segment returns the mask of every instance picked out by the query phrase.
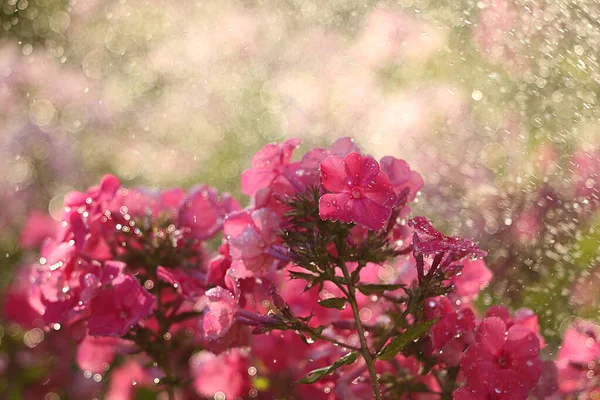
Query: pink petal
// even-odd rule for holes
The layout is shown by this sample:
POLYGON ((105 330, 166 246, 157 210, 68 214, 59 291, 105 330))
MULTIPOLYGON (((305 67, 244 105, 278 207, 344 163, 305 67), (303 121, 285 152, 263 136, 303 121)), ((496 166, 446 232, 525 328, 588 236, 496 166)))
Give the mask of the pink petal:
POLYGON ((330 151, 326 149, 317 147, 312 149, 302 157, 300 164, 302 168, 309 169, 318 169, 321 162, 331 155, 330 151))
POLYGON ((408 164, 404 161, 391 156, 387 156, 382 158, 380 162, 382 171, 387 175, 395 191, 398 196, 404 189, 408 188, 409 192, 408 201, 412 201, 415 197, 417 192, 423 187, 423 181, 420 175, 414 171, 411 170, 408 164))
POLYGON ((101 179, 100 187, 100 191, 105 194, 112 196, 117 190, 120 186, 120 182, 118 178, 112 175, 108 174, 101 179))
POLYGON ((230 352, 218 355, 205 351, 200 352, 194 355, 190 360, 190 365, 192 373, 194 377, 194 387, 197 393, 204 398, 214 398, 216 393, 220 392, 224 394, 227 399, 233 399, 243 396, 243 388, 250 385, 249 376, 247 373, 247 363, 243 361, 238 349, 232 349, 230 352))
POLYGON ((330 156, 323 160, 320 165, 321 175, 323 185, 327 190, 338 193, 349 192, 354 183, 354 179, 348 175, 347 167, 344 163, 344 159, 337 156, 330 156))
POLYGON ((278 173, 273 169, 251 169, 243 171, 241 177, 241 187, 243 193, 249 196, 254 196, 258 190, 267 187, 272 184, 274 180, 278 177, 278 173))
POLYGON ((206 308, 205 314, 199 324, 202 333, 205 338, 211 340, 215 340, 225 335, 230 328, 234 321, 235 314, 237 310, 237 302, 233 294, 224 288, 218 286, 206 291, 204 300, 206 308))
POLYGON ((496 305, 488 308, 486 312, 485 317, 492 317, 492 316, 500 318, 505 324, 509 324, 510 322, 510 311, 504 306, 500 305, 496 305))
POLYGON ((514 325, 508 329, 504 350, 512 360, 515 360, 527 358, 527 359, 538 356, 540 351, 540 344, 535 332, 522 325, 514 325))
POLYGON ((348 137, 343 137, 336 140, 332 145, 331 152, 336 155, 342 156, 346 156, 348 153, 353 152, 360 153, 360 150, 352 138, 348 137))
MULTIPOLYGON (((465 368, 463 363, 461 363, 461 369, 466 379, 467 385, 479 393, 489 393, 497 385, 497 375, 501 372, 501 368, 495 363, 488 361, 479 361, 470 364, 465 368)), ((467 358, 468 349, 463 359, 467 358)))
POLYGON ((365 197, 360 199, 355 200, 353 204, 352 215, 352 220, 358 224, 362 225, 372 230, 377 230, 382 228, 389 218, 391 213, 391 208, 387 207, 365 197))
POLYGON ((88 322, 89 335, 97 336, 124 336, 140 319, 145 318, 151 314, 155 299, 146 289, 141 286, 137 279, 130 275, 122 275, 113 281, 113 286, 108 288, 102 289, 91 302, 90 307, 90 318, 88 322))
POLYGON ((354 180, 354 185, 364 188, 379 175, 380 171, 379 165, 373 157, 365 157, 358 153, 354 152, 345 156, 344 160, 346 164, 347 175, 354 180))
POLYGON ((441 232, 436 229, 428 219, 422 216, 416 216, 409 221, 409 226, 413 227, 417 231, 423 234, 436 238, 440 239, 446 237, 441 232))
POLYGON ((463 265, 462 274, 456 276, 452 279, 455 285, 455 291, 452 296, 467 298, 469 299, 476 294, 480 292, 483 286, 491 281, 492 277, 492 272, 487 267, 484 261, 480 259, 474 260, 467 259, 461 262, 463 265))
POLYGON ((390 182, 385 174, 380 173, 363 187, 362 188, 362 192, 365 197, 370 199, 377 203, 392 207, 396 204, 397 197, 390 182))
POLYGON ((189 194, 179 212, 179 221, 181 226, 190 229, 193 234, 200 239, 205 239, 214 235, 220 228, 225 214, 224 210, 220 207, 217 190, 206 185, 202 185, 193 189, 189 194))
POLYGON ((353 222, 352 217, 352 213, 354 200, 348 193, 341 193, 337 194, 326 194, 321 197, 319 203, 319 212, 321 219, 333 220, 337 220, 348 223, 353 222))
POLYGON ((118 347, 123 345, 123 341, 121 339, 106 337, 98 337, 86 336, 82 342, 80 342, 77 348, 77 363, 80 369, 90 371, 93 373, 105 373, 104 364, 109 365, 112 361, 118 349, 118 347))
POLYGON ((54 236, 59 227, 59 223, 50 216, 38 211, 33 210, 28 216, 25 225, 21 231, 20 240, 20 245, 24 248, 38 248, 46 238, 54 236))
POLYGON ((186 194, 184 190, 180 188, 176 188, 174 189, 168 190, 161 193, 160 196, 161 201, 164 207, 172 209, 176 209, 180 207, 185 200, 186 194))
POLYGON ((250 213, 246 211, 242 212, 239 212, 228 215, 224 223, 223 231, 227 239, 229 239, 240 236, 246 228, 253 226, 253 221, 250 213))
POLYGON ((252 212, 252 219, 258 231, 260 232, 263 239, 266 243, 270 244, 275 242, 279 236, 280 232, 280 216, 272 210, 265 208, 252 212))
POLYGON ((302 142, 302 140, 298 138, 290 138, 284 142, 282 146, 280 163, 285 165, 289 163, 293 155, 293 153, 302 142))
POLYGON ((500 318, 494 317, 488 317, 483 319, 476 332, 477 341, 482 347, 484 351, 495 356, 499 356, 502 352, 502 350, 506 341, 506 325, 500 318))

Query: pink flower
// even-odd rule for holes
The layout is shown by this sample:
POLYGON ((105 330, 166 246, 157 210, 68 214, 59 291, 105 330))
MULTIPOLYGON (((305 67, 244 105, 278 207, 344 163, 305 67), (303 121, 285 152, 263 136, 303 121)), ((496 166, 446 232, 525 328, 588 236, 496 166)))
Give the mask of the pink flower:
POLYGON ((451 298, 459 300, 464 304, 470 302, 474 296, 480 292, 491 280, 493 276, 492 272, 487 267, 484 260, 479 259, 475 260, 465 259, 458 262, 463 266, 460 273, 453 276, 452 279, 455 289, 450 295, 451 298))
POLYGON ((193 270, 189 271, 181 269, 170 269, 160 266, 157 269, 157 275, 158 279, 173 286, 177 293, 181 295, 184 299, 192 300, 204 293, 206 285, 205 285, 203 277, 199 276, 197 272, 193 270))
POLYGON ((128 400, 136 397, 135 394, 140 387, 152 385, 152 377, 146 369, 137 361, 132 359, 128 359, 121 365, 114 370, 111 375, 110 384, 108 392, 106 395, 106 400, 128 400))
POLYGON ((205 240, 215 235, 222 227, 226 215, 231 212, 240 210, 239 203, 228 194, 224 194, 219 198, 218 191, 206 185, 200 185, 190 191, 182 206, 179 211, 179 224, 186 232, 190 232, 192 236, 200 240, 205 240))
POLYGON ((250 377, 248 373, 248 359, 237 349, 233 349, 225 354, 218 355, 205 351, 195 354, 190 360, 191 371, 194 378, 194 387, 198 395, 204 398, 217 398, 216 393, 220 392, 224 394, 224 398, 231 399, 242 397, 248 390, 251 386, 250 377))
POLYGON ((20 236, 20 245, 24 248, 36 248, 40 246, 45 239, 54 236, 59 226, 58 222, 51 217, 38 211, 33 211, 28 216, 20 236))
POLYGON ((565 395, 581 395, 581 398, 594 398, 593 394, 600 394, 600 367, 598 363, 600 359, 600 343, 598 339, 598 335, 600 331, 598 327, 589 323, 580 323, 570 327, 565 334, 556 365, 558 369, 558 380, 560 391, 565 395))
POLYGON ((353 151, 344 157, 334 156, 329 157, 322 162, 320 166, 321 170, 322 184, 328 191, 333 192, 322 196, 319 203, 319 211, 322 219, 337 220, 349 223, 353 222, 373 230, 377 230, 383 227, 390 215, 397 198, 388 177, 382 172, 376 160, 371 157, 365 157, 353 151))
POLYGON ((540 345, 535 333, 520 325, 514 325, 507 330, 505 323, 499 317, 487 317, 481 322, 476 331, 476 343, 468 348, 461 361, 461 370, 466 380, 466 386, 460 389, 455 395, 455 399, 474 399, 525 400, 530 392, 536 384, 542 373, 542 363, 539 356, 540 345))
POLYGON ((292 164, 291 159, 293 152, 301 142, 300 139, 292 138, 281 144, 274 143, 265 145, 260 151, 255 154, 251 162, 252 168, 243 172, 241 178, 242 192, 253 197, 260 188, 271 187, 277 192, 287 193, 294 190, 295 185, 294 178, 297 163, 292 164))
POLYGON ((440 318, 432 327, 430 332, 434 353, 440 361, 447 365, 455 366, 459 364, 466 347, 475 342, 475 316, 472 310, 466 307, 456 311, 447 297, 440 297, 436 299, 429 299, 426 304, 425 310, 426 314, 429 319, 440 318))
POLYGON ((536 314, 531 309, 525 308, 517 309, 514 313, 512 320, 511 319, 509 310, 505 306, 497 305, 495 306, 491 306, 486 312, 485 317, 498 317, 503 320, 507 328, 509 328, 514 325, 520 325, 527 328, 536 334, 540 343, 540 348, 545 348, 545 341, 539 331, 538 318, 536 314))
POLYGON ((229 215, 224 224, 224 233, 229 243, 231 256, 234 262, 238 277, 242 278, 261 273, 279 263, 273 251, 273 245, 279 242, 280 224, 280 217, 274 212, 269 209, 264 208, 253 211, 246 211, 229 215))
POLYGON ((479 248, 473 241, 463 238, 444 235, 434 227, 430 221, 421 216, 413 217, 408 223, 419 235, 416 237, 420 240, 413 240, 414 249, 417 253, 426 254, 432 254, 444 252, 451 253, 461 258, 467 255, 471 255, 479 257, 483 257, 488 254, 479 248))
POLYGON ((150 315, 155 299, 132 275, 123 275, 112 281, 112 286, 104 288, 100 291, 92 301, 90 307, 90 317, 88 323, 89 334, 97 336, 123 336, 140 320, 150 315))
POLYGON ((87 336, 79 344, 77 350, 77 363, 80 369, 94 373, 104 373, 114 358, 116 353, 123 349, 130 347, 130 342, 121 339, 110 337, 97 337, 87 336))
POLYGON ((589 199, 599 201, 600 197, 600 149, 593 152, 586 152, 580 151, 574 155, 572 163, 574 166, 574 178, 576 186, 576 192, 578 196, 582 196, 589 199))
POLYGON ((204 295, 199 301, 197 307, 203 308, 204 314, 202 318, 199 322, 199 327, 204 338, 210 340, 215 340, 225 336, 233 324, 238 308, 241 293, 238 281, 233 270, 231 269, 226 272, 224 282, 227 287, 217 286, 206 291, 204 295))
POLYGON ((331 149, 316 147, 312 149, 303 156, 300 162, 299 167, 296 171, 296 175, 299 182, 306 188, 313 186, 318 186, 320 183, 320 172, 319 170, 321 162, 328 157, 334 155, 343 157, 352 152, 360 153, 360 150, 352 138, 347 137, 343 137, 336 140, 332 145, 331 149))
POLYGON ((406 202, 410 202, 414 199, 424 183, 422 177, 416 172, 410 169, 409 165, 404 161, 391 156, 387 156, 382 158, 380 162, 382 171, 388 176, 396 194, 399 198, 404 197, 406 202), (402 195, 405 190, 406 194, 402 195))

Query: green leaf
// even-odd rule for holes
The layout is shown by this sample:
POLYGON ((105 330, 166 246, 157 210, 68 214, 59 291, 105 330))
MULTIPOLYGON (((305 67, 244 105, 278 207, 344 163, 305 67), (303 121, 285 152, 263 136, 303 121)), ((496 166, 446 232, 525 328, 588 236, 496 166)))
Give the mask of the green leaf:
POLYGON ((405 287, 405 284, 361 284, 357 286, 358 290, 365 295, 381 294, 385 291, 393 291, 405 287))
POLYGON ((346 298, 329 298, 319 302, 320 305, 327 308, 335 308, 341 310, 345 307, 347 300, 346 298))
POLYGON ((308 373, 305 377, 301 379, 298 383, 310 384, 314 383, 318 381, 324 377, 332 373, 337 369, 344 365, 349 365, 355 362, 357 358, 357 353, 351 352, 342 357, 338 360, 332 365, 327 367, 316 369, 308 373))
POLYGON ((388 361, 394 358, 399 353, 409 344, 413 341, 421 337, 427 333, 431 327, 438 320, 431 320, 422 323, 416 326, 414 326, 405 331, 402 335, 396 337, 382 350, 377 358, 381 360, 388 361))
POLYGON ((319 278, 319 276, 313 274, 300 272, 294 271, 290 271, 291 280, 292 279, 303 279, 307 281, 313 281, 317 278, 319 278))

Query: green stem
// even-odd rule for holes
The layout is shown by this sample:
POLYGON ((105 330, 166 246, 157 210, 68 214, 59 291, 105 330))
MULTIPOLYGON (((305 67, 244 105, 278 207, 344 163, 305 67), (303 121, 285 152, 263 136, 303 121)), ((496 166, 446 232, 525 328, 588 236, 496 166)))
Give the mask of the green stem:
POLYGON ((381 392, 378 378, 373 358, 372 357, 366 340, 364 328, 361 321, 355 294, 356 288, 352 280, 344 260, 345 250, 345 242, 337 245, 339 256, 339 265, 347 282, 348 289, 347 294, 353 313, 361 346, 360 351, 364 359, 368 369, 372 386, 374 392, 375 400, 381 400, 381 392))

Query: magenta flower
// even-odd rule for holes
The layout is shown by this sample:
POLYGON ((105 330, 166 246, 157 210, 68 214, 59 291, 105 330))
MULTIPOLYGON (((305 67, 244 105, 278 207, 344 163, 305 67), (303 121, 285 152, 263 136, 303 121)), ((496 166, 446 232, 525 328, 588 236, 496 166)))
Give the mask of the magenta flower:
POLYGON ((332 156, 325 159, 320 166, 323 187, 332 193, 325 194, 320 198, 319 211, 321 219, 338 220, 348 223, 353 222, 373 230, 377 230, 383 227, 390 215, 397 198, 388 177, 381 171, 379 165, 373 157, 365 157, 353 151, 344 157, 332 156))
POLYGON ((566 395, 579 395, 583 398, 593 399, 594 395, 600 392, 600 366, 597 364, 600 359, 600 343, 598 336, 600 329, 596 326, 590 323, 583 322, 574 325, 569 328, 565 334, 556 365, 558 369, 558 380, 560 391, 566 395))
POLYGON ((240 210, 240 207, 236 200, 226 193, 220 197, 217 190, 206 185, 201 185, 192 189, 179 210, 179 222, 180 226, 185 232, 189 232, 194 237, 200 240, 205 240, 215 235, 222 227, 226 214, 240 210))
POLYGON ((113 281, 112 286, 101 290, 91 302, 90 310, 91 310, 88 326, 89 334, 96 336, 123 336, 140 320, 150 315, 155 299, 132 275, 122 275, 113 281))
POLYGON ((279 261, 273 256, 277 255, 273 252, 273 245, 280 241, 279 235, 280 229, 280 217, 274 212, 269 209, 265 208, 253 211, 246 211, 229 215, 224 224, 224 233, 229 243, 231 255, 239 278, 243 278, 254 274, 258 275, 279 261))
POLYGON ((218 355, 205 351, 195 354, 190 360, 190 364, 191 372, 194 378, 194 387, 198 395, 209 398, 217 398, 216 393, 222 393, 224 398, 230 399, 242 397, 251 385, 250 376, 247 372, 248 368, 248 360, 244 353, 238 349, 233 349, 227 353, 218 355))
POLYGON ((466 386, 459 389, 455 394, 455 399, 464 400, 484 399, 507 400, 525 400, 538 381, 542 373, 542 363, 539 356, 540 344, 535 333, 522 325, 514 325, 507 330, 505 323, 499 317, 486 317, 476 330, 476 343, 468 348, 461 361, 461 370, 466 380, 466 386))
POLYGON ((415 171, 411 170, 408 164, 404 161, 391 156, 385 156, 380 161, 382 171, 388 176, 393 186, 395 192, 399 198, 406 196, 406 202, 412 201, 423 186, 424 183, 422 177, 415 171), (406 195, 402 193, 406 191, 406 195))
POLYGON ((293 189, 295 184, 294 180, 295 172, 298 163, 291 164, 291 159, 293 152, 301 142, 300 139, 292 138, 281 144, 274 143, 265 145, 262 149, 255 154, 251 162, 252 168, 243 172, 241 179, 242 192, 250 196, 255 196, 258 191, 263 188, 270 187, 276 191, 285 193, 293 189))
POLYGON ((185 299, 192 300, 201 295, 204 294, 206 286, 205 283, 205 278, 197 272, 199 271, 179 269, 169 269, 162 266, 157 267, 157 275, 158 279, 173 286, 177 293, 185 299))
POLYGON ((230 268, 225 275, 224 283, 226 287, 218 286, 212 288, 206 291, 204 295, 199 301, 196 307, 203 309, 204 315, 198 324, 204 338, 210 340, 216 340, 226 335, 234 323, 237 312, 241 294, 241 290, 234 271, 230 268))
POLYGON ((413 245, 416 252, 423 254, 432 254, 445 252, 452 253, 460 257, 468 255, 479 257, 485 257, 487 253, 479 248, 476 243, 468 239, 459 237, 447 236, 436 229, 429 220, 422 216, 418 216, 413 218, 409 221, 409 225, 418 233, 418 240, 413 240, 413 245))
POLYGON ((456 311, 447 297, 440 297, 435 299, 429 299, 426 304, 425 311, 428 319, 440 318, 432 327, 430 332, 434 353, 441 362, 447 365, 454 366, 458 365, 463 355, 463 352, 467 346, 473 344, 475 340, 474 329, 475 331, 475 316, 472 310, 466 306, 456 311))

